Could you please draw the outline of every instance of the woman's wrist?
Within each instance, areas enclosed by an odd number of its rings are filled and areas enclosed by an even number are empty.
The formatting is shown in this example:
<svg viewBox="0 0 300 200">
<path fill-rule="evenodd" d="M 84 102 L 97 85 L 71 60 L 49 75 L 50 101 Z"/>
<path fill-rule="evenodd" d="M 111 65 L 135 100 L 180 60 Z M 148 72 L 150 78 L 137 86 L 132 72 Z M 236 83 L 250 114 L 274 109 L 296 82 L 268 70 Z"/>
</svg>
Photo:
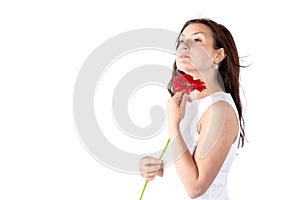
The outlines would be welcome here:
<svg viewBox="0 0 300 200">
<path fill-rule="evenodd" d="M 179 126 L 172 126 L 174 127 L 169 127 L 168 129 L 169 135 L 171 140 L 177 136 L 179 134 L 180 134 Z"/>
</svg>

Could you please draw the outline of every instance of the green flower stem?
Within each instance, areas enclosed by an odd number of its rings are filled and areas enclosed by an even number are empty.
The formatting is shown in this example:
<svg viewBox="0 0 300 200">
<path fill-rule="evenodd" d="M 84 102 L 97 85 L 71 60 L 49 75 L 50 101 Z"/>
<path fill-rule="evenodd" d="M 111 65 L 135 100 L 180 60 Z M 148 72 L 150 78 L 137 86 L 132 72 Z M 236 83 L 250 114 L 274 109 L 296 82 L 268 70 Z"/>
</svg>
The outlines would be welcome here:
<svg viewBox="0 0 300 200">
<path fill-rule="evenodd" d="M 163 150 L 160 155 L 159 159 L 161 160 L 166 151 L 167 148 L 170 142 L 170 138 L 168 138 L 167 142 Z M 142 198 L 146 188 L 149 181 L 147 181 L 149 180 L 145 181 L 145 183 L 139 199 L 140 200 L 142 200 Z"/>
</svg>

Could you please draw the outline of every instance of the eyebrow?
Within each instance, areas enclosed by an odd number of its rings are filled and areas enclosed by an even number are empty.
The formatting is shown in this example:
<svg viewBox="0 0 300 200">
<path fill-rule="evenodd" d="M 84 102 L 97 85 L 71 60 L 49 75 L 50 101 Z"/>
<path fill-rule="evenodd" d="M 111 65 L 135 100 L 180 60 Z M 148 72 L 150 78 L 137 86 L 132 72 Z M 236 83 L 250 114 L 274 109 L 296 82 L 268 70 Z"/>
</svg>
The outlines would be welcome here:
<svg viewBox="0 0 300 200">
<path fill-rule="evenodd" d="M 194 35 L 201 34 L 205 35 L 207 33 L 201 32 L 196 32 L 191 35 Z M 185 37 L 185 35 L 183 34 L 179 34 L 181 35 Z"/>
</svg>

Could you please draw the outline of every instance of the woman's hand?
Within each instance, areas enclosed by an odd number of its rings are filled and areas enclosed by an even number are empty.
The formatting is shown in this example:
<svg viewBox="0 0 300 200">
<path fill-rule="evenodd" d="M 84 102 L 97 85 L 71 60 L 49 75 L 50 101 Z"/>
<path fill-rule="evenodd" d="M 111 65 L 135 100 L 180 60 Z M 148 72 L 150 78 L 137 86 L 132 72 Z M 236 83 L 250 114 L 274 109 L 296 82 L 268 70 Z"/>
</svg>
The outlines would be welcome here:
<svg viewBox="0 0 300 200">
<path fill-rule="evenodd" d="M 156 175 L 161 176 L 162 178 L 163 174 L 163 168 L 164 166 L 163 161 L 157 158 L 152 157 L 148 156 L 147 156 L 140 159 L 139 166 L 140 172 L 142 176 L 145 180 L 150 181 L 154 179 Z"/>
<path fill-rule="evenodd" d="M 185 109 L 186 101 L 191 101 L 190 97 L 183 92 L 177 92 L 174 96 L 169 99 L 167 105 L 167 114 L 168 130 L 170 134 L 177 132 L 179 129 L 179 124 L 184 115 Z"/>
</svg>

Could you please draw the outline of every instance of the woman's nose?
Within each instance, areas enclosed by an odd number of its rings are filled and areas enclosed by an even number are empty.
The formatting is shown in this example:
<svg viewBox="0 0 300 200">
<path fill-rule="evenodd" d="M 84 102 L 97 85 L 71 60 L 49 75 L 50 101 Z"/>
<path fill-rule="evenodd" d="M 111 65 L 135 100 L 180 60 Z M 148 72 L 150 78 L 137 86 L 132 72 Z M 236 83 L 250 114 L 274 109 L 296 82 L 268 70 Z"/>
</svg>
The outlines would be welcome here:
<svg viewBox="0 0 300 200">
<path fill-rule="evenodd" d="M 189 48 L 187 46 L 182 44 L 180 49 L 183 50 L 187 50 Z"/>
<path fill-rule="evenodd" d="M 182 41 L 180 45 L 180 49 L 183 50 L 189 50 L 189 44 L 188 40 L 184 40 L 186 41 Z"/>
</svg>

